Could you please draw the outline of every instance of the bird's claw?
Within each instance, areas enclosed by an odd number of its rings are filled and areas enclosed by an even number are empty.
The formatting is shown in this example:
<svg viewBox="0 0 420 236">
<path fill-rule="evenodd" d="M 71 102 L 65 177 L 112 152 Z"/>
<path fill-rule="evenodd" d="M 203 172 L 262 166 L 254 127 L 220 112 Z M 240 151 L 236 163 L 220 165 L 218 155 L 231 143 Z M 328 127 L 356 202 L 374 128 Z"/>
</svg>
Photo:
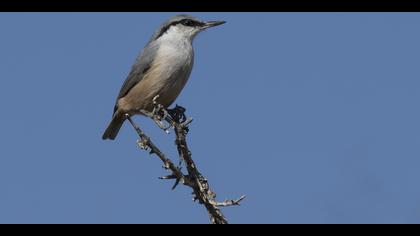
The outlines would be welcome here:
<svg viewBox="0 0 420 236">
<path fill-rule="evenodd" d="M 171 116 L 172 120 L 178 123 L 182 123 L 186 121 L 187 119 L 185 113 L 186 109 L 183 107 L 176 104 L 175 108 L 171 109 L 167 109 L 167 113 Z"/>
<path fill-rule="evenodd" d="M 164 130 L 165 133 L 169 134 L 171 128 L 175 126 L 175 123 L 181 124 L 185 127 L 185 131 L 188 132 L 188 128 L 187 126 L 192 120 L 191 118 L 187 118 L 185 114 L 186 109 L 184 107 L 177 105 L 173 109 L 169 109 L 160 104 L 156 101 L 159 96 L 159 94 L 153 98 L 153 109 L 151 112 L 144 110 L 140 110 L 143 114 L 153 119 L 160 129 Z M 164 124 L 166 120 L 167 124 Z"/>
</svg>

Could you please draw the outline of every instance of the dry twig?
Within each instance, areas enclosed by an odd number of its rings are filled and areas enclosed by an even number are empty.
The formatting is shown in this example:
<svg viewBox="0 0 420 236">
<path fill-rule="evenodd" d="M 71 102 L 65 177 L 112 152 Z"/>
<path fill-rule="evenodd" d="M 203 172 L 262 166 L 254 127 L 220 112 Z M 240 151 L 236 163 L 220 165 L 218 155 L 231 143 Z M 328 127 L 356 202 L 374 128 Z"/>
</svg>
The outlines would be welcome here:
<svg viewBox="0 0 420 236">
<path fill-rule="evenodd" d="M 222 207 L 238 205 L 246 196 L 242 196 L 235 200 L 227 200 L 222 202 L 218 202 L 215 200 L 216 194 L 211 190 L 207 180 L 199 171 L 191 156 L 191 152 L 188 147 L 186 139 L 186 136 L 189 130 L 188 125 L 192 122 L 192 118 L 186 118 L 184 114 L 185 109 L 177 105 L 173 110 L 167 110 L 161 105 L 156 103 L 156 96 L 154 100 L 155 107 L 152 112 L 142 112 L 154 120 L 157 125 L 167 133 L 172 126 L 175 130 L 176 138 L 175 142 L 177 147 L 180 160 L 184 161 L 188 173 L 184 174 L 179 167 L 178 167 L 169 159 L 133 121 L 127 114 L 127 118 L 136 131 L 140 138 L 137 142 L 140 148 L 145 150 L 150 149 L 150 154 L 155 154 L 163 163 L 165 169 L 172 173 L 159 179 L 175 179 L 173 190 L 180 183 L 193 189 L 193 200 L 198 202 L 204 205 L 210 217 L 210 221 L 214 224 L 227 224 L 228 222 L 226 218 L 218 207 Z M 169 125 L 165 126 L 163 121 L 166 121 Z"/>
</svg>

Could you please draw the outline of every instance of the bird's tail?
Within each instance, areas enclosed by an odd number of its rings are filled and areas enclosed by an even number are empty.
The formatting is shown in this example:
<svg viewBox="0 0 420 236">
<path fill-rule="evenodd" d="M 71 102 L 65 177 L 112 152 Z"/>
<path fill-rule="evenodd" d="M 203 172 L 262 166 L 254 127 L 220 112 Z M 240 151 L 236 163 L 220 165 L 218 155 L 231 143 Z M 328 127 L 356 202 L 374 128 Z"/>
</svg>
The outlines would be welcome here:
<svg viewBox="0 0 420 236">
<path fill-rule="evenodd" d="M 125 120 L 125 116 L 116 114 L 113 118 L 112 120 L 105 131 L 102 137 L 103 140 L 108 139 L 114 140 L 116 137 Z"/>
</svg>

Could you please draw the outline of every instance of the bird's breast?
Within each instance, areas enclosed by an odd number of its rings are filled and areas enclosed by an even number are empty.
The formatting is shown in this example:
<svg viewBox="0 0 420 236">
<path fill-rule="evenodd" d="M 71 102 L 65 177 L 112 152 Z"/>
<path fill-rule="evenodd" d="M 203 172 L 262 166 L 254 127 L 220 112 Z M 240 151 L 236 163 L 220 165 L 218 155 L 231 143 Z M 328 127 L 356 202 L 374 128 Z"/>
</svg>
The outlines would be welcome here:
<svg viewBox="0 0 420 236">
<path fill-rule="evenodd" d="M 193 50 L 191 45 L 185 44 L 187 45 L 181 44 L 165 43 L 160 46 L 156 54 L 156 57 L 153 64 L 161 69 L 164 77 L 169 77 L 167 78 L 174 77 L 171 75 L 176 75 L 181 74 L 186 71 L 191 70 L 193 61 Z"/>
<path fill-rule="evenodd" d="M 118 103 L 127 110 L 137 110 L 144 109 L 148 110 L 152 108 L 152 101 L 155 96 L 159 95 L 157 102 L 166 107 L 170 106 L 178 96 L 184 87 L 188 79 L 192 69 L 193 63 L 193 53 L 191 45 L 176 45 L 169 43 L 160 45 L 153 61 L 148 69 L 143 76 L 143 79 L 128 93 L 126 97 Z"/>
<path fill-rule="evenodd" d="M 159 49 L 157 53 L 156 58 L 153 64 L 154 70 L 156 74 L 155 78 L 156 86 L 156 90 L 158 91 L 160 98 L 158 101 L 165 106 L 169 106 L 177 97 L 187 82 L 193 66 L 193 54 L 192 47 L 187 45 L 181 45 L 183 46 L 168 44 L 164 44 Z"/>
</svg>

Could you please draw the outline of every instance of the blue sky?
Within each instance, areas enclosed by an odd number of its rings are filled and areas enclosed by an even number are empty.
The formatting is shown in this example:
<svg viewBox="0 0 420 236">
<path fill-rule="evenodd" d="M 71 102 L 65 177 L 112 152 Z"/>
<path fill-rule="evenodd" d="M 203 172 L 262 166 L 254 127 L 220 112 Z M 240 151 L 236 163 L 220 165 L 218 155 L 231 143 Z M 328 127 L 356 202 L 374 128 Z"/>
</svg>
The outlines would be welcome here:
<svg viewBox="0 0 420 236">
<path fill-rule="evenodd" d="M 420 13 L 191 13 L 202 20 L 226 20 L 227 24 L 204 31 L 194 40 L 195 64 L 190 80 L 176 102 L 187 108 L 187 114 L 194 118 L 188 138 L 194 159 L 221 200 L 247 195 L 242 206 L 223 209 L 231 223 L 420 223 L 420 123 L 419 101 L 420 97 Z M 135 58 L 156 28 L 165 20 L 176 13 L 0 13 L 0 131 L 0 223 L 208 223 L 208 217 L 203 207 L 191 201 L 190 189 L 182 186 L 171 192 L 172 182 L 160 180 L 156 177 L 166 175 L 158 159 L 137 148 L 135 131 L 126 123 L 115 141 L 102 141 L 101 136 L 111 117 L 115 98 Z M 155 142 L 172 158 L 177 159 L 172 133 L 167 136 L 145 117 L 135 117 L 137 121 Z"/>
</svg>

